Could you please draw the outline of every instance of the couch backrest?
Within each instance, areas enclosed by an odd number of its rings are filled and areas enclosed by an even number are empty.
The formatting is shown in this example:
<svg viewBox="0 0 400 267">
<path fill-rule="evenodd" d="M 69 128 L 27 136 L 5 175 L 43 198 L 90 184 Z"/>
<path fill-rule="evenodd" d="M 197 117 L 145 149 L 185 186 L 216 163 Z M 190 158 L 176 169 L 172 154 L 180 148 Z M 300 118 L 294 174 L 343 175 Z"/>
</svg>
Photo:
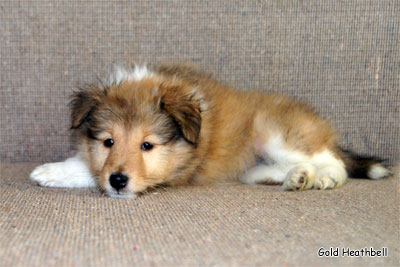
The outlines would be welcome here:
<svg viewBox="0 0 400 267">
<path fill-rule="evenodd" d="M 400 1 L 323 1 L 319 0 L 299 1 L 242 1 L 197 1 L 193 0 L 159 1 L 150 0 L 134 1 L 44 1 L 5 0 L 0 3 L 0 161 L 27 161 L 40 162 L 61 160 L 70 154 L 70 141 L 68 99 L 74 86 L 93 81 L 107 70 L 111 63 L 152 62 L 179 60 L 194 62 L 215 73 L 221 80 L 238 89 L 285 93 L 310 103 L 324 116 L 329 118 L 342 136 L 342 144 L 358 152 L 377 155 L 390 159 L 391 164 L 399 159 L 399 75 L 400 71 L 399 48 Z"/>
</svg>

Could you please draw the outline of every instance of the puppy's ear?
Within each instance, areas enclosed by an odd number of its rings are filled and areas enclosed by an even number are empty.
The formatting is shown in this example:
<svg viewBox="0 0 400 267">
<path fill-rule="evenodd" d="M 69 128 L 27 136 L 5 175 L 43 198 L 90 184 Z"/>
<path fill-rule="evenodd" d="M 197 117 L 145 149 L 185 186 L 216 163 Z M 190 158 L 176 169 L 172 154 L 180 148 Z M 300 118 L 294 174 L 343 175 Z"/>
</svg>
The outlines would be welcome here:
<svg viewBox="0 0 400 267">
<path fill-rule="evenodd" d="M 71 128 L 75 129 L 79 128 L 86 122 L 87 122 L 91 114 L 97 105 L 98 106 L 101 102 L 101 95 L 103 94 L 103 90 L 95 87 L 90 87 L 81 89 L 73 94 L 70 104 L 71 110 Z"/>
<path fill-rule="evenodd" d="M 182 133 L 184 139 L 188 142 L 196 146 L 198 142 L 199 137 L 201 128 L 201 115 L 200 104 L 198 100 L 194 97 L 194 93 L 187 89 L 180 86 L 171 86 L 162 88 L 163 94 L 160 100 L 160 105 L 161 109 L 165 110 L 175 121 L 179 127 Z"/>
</svg>

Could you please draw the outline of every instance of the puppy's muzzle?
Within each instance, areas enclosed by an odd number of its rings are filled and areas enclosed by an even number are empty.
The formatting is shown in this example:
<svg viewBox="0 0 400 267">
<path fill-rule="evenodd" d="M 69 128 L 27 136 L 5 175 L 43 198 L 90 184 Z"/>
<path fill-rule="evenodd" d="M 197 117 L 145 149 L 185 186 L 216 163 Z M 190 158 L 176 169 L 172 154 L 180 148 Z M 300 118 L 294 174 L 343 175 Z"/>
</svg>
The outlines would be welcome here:
<svg viewBox="0 0 400 267">
<path fill-rule="evenodd" d="M 128 178 L 127 176 L 123 174 L 118 172 L 119 173 L 114 173 L 110 175 L 109 180 L 110 185 L 115 189 L 118 191 L 122 189 L 126 186 L 128 182 Z"/>
</svg>

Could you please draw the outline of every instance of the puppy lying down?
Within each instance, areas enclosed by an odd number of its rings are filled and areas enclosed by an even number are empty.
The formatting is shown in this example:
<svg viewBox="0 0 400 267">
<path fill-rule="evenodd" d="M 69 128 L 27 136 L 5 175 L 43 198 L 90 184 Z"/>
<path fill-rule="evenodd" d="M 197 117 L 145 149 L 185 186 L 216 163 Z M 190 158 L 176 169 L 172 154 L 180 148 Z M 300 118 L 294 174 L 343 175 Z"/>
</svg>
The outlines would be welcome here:
<svg viewBox="0 0 400 267">
<path fill-rule="evenodd" d="M 147 67 L 135 67 L 128 69 L 117 67 L 108 78 L 97 85 L 89 86 L 74 93 L 71 103 L 71 115 L 72 127 L 77 133 L 77 155 L 62 162 L 48 163 L 37 167 L 30 175 L 30 179 L 42 186 L 53 187 L 98 187 L 111 197 L 134 197 L 148 188 L 159 185 L 202 184 L 223 180 L 237 179 L 244 183 L 282 183 L 285 190 L 330 189 L 343 185 L 348 176 L 378 179 L 388 176 L 391 172 L 373 157 L 363 157 L 342 149 L 338 145 L 337 136 L 328 122 L 317 115 L 306 105 L 285 96 L 233 90 L 218 83 L 207 74 L 191 66 L 179 65 L 164 65 L 151 69 Z"/>
</svg>

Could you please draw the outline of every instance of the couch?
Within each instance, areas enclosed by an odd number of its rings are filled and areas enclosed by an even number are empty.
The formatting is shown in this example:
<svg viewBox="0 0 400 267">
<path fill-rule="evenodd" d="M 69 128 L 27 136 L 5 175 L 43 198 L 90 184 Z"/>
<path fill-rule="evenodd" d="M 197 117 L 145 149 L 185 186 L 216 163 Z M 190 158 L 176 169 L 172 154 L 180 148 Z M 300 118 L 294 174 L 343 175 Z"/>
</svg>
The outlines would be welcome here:
<svg viewBox="0 0 400 267">
<path fill-rule="evenodd" d="M 397 0 L 379 1 L 308 1 L 236 0 L 226 1 L 162 0 L 109 1 L 41 0 L 35 1 L 5 0 L 0 2 L 0 136 L 0 266 L 114 266 L 215 265 L 220 266 L 289 265 L 396 265 L 400 262 L 399 229 L 399 178 L 395 167 L 400 158 L 399 107 L 400 56 L 399 51 L 400 4 Z M 201 187 L 182 187 L 159 189 L 134 200 L 109 199 L 94 189 L 48 189 L 33 185 L 28 178 L 30 171 L 41 163 L 62 160 L 71 155 L 71 138 L 68 102 L 72 89 L 97 80 L 113 63 L 132 64 L 158 63 L 168 61 L 187 61 L 192 62 L 215 74 L 220 81 L 238 89 L 283 93 L 308 103 L 332 122 L 341 137 L 341 145 L 362 154 L 377 155 L 393 168 L 395 176 L 377 181 L 350 179 L 344 187 L 327 191 L 284 192 L 277 186 L 229 184 L 219 184 Z M 388 247 L 388 255 L 384 257 L 320 257 L 317 252 L 333 248 L 359 250 L 366 247 L 377 249 Z"/>
</svg>

